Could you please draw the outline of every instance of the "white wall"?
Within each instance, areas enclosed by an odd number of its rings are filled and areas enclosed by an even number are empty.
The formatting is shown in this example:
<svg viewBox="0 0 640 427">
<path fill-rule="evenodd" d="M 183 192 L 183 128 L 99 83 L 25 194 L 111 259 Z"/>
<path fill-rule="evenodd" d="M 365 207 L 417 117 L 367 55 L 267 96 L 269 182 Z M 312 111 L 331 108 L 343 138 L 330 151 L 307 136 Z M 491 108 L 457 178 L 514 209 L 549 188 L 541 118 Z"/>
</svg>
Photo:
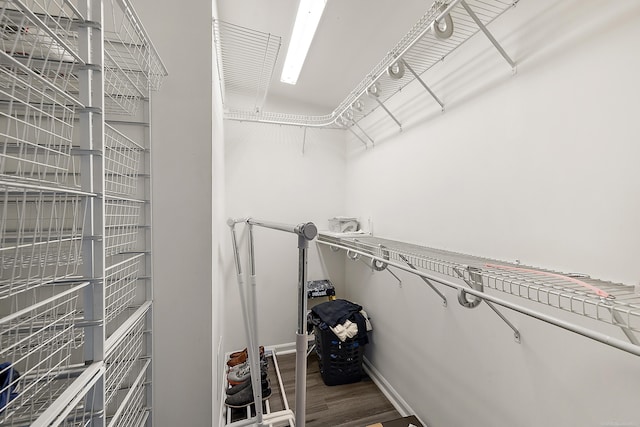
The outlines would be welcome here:
<svg viewBox="0 0 640 427">
<path fill-rule="evenodd" d="M 212 247 L 212 179 L 221 172 L 212 170 L 212 43 L 211 29 L 212 2 L 185 1 L 179 4 L 146 0 L 135 0 L 134 5 L 169 71 L 169 75 L 153 99 L 152 129 L 153 137 L 153 217 L 154 296 L 154 358 L 153 395 L 154 426 L 212 426 L 212 379 L 213 347 L 217 344 L 220 326 L 211 326 L 218 316 L 212 314 L 212 256 L 217 253 Z"/>
<path fill-rule="evenodd" d="M 447 105 L 445 114 L 423 89 L 413 86 L 388 105 L 404 124 L 402 134 L 380 110 L 364 126 L 377 140 L 376 148 L 363 151 L 360 142 L 350 140 L 346 180 L 346 211 L 373 220 L 375 234 L 450 250 L 577 273 L 636 285 L 640 279 L 640 222 L 640 179 L 637 111 L 640 26 L 640 3 L 633 1 L 607 2 L 592 0 L 524 0 L 489 27 L 518 65 L 517 75 L 480 34 L 422 77 Z M 516 344 L 508 327 L 484 305 L 469 311 L 457 305 L 455 293 L 445 290 L 450 304 L 444 309 L 437 296 L 419 280 L 404 274 L 401 288 L 388 272 L 374 274 L 361 263 L 347 263 L 346 283 L 347 297 L 362 303 L 373 318 L 374 333 L 366 356 L 429 426 L 569 426 L 640 425 L 639 358 L 513 313 L 505 313 L 523 333 L 523 344 Z M 569 318 L 622 339 L 621 331 L 561 313 L 561 318 Z"/>
<path fill-rule="evenodd" d="M 295 224 L 312 221 L 321 229 L 327 229 L 329 217 L 344 215 L 345 168 L 344 132 L 334 130 L 307 130 L 305 143 L 304 128 L 227 121 L 225 125 L 227 214 L 233 218 L 251 217 L 280 223 Z M 256 272 L 258 301 L 259 337 L 262 345 L 271 345 L 294 342 L 297 323 L 297 296 L 298 264 L 297 235 L 255 227 Z M 226 324 L 225 335 L 225 346 L 228 351 L 245 347 L 246 341 L 238 288 L 231 253 L 231 244 L 227 243 L 227 255 L 225 293 Z M 320 263 L 315 244 L 310 244 L 308 280 L 331 278 L 328 268 Z M 242 255 L 246 253 L 246 231 L 243 224 L 239 224 L 238 231 Z"/>
</svg>

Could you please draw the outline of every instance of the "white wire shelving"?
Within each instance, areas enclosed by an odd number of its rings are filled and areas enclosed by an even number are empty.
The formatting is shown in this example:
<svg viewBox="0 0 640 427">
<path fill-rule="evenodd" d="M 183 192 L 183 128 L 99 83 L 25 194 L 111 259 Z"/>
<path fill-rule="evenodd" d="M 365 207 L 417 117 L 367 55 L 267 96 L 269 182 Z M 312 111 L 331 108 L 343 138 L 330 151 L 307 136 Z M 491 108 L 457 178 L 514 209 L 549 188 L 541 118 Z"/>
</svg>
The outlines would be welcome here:
<svg viewBox="0 0 640 427">
<path fill-rule="evenodd" d="M 236 105 L 257 113 L 262 109 L 274 71 L 281 45 L 281 37 L 272 34 L 254 30 L 216 19 L 214 19 L 213 24 L 215 41 L 217 49 L 217 65 L 219 73 L 222 77 L 220 81 L 223 94 L 237 94 L 244 97 L 246 101 L 235 101 Z M 230 108 L 231 102 L 225 98 L 225 105 Z"/>
<path fill-rule="evenodd" d="M 129 0 L 50 1 L 46 0 L 0 0 L 0 204 L 0 376 L 0 424 L 4 426 L 72 426 L 99 425 L 135 426 L 152 424 L 150 393 L 151 381 L 152 294 L 150 240 L 150 133 L 127 129 L 148 125 L 150 91 L 158 90 L 167 72 Z M 113 114 L 135 116 L 122 125 L 105 123 Z"/>
<path fill-rule="evenodd" d="M 319 234 L 318 243 L 346 251 L 350 259 L 370 259 L 372 269 L 380 271 L 393 267 L 421 276 L 447 305 L 446 299 L 433 283 L 437 283 L 458 289 L 458 302 L 466 307 L 473 308 L 485 300 L 493 308 L 495 304 L 514 310 L 640 356 L 640 294 L 635 287 L 596 279 L 580 274 L 569 274 L 463 254 L 361 234 L 352 235 L 324 232 Z M 578 317 L 575 324 L 570 324 L 500 298 L 500 294 L 508 294 L 544 306 L 564 311 L 621 328 L 628 341 L 618 340 L 580 325 Z M 502 316 L 513 330 L 519 340 L 519 332 Z"/>
<path fill-rule="evenodd" d="M 366 144 L 373 141 L 357 123 L 377 108 L 382 108 L 398 126 L 402 127 L 401 123 L 385 103 L 410 83 L 417 81 L 435 101 L 444 109 L 445 105 L 431 89 L 421 76 L 476 34 L 482 32 L 511 66 L 516 67 L 514 63 L 487 29 L 488 25 L 517 3 L 520 0 L 436 0 L 428 10 L 396 45 L 391 49 L 329 115 L 312 115 L 281 113 L 247 109 L 230 108 L 225 113 L 226 119 L 308 127 L 337 128 L 349 129 Z M 221 62 L 234 61 L 246 62 L 248 59 L 228 54 L 222 56 Z M 262 52 L 254 52 L 253 61 L 257 61 Z M 445 24 L 454 31 L 450 34 L 442 28 Z"/>
</svg>

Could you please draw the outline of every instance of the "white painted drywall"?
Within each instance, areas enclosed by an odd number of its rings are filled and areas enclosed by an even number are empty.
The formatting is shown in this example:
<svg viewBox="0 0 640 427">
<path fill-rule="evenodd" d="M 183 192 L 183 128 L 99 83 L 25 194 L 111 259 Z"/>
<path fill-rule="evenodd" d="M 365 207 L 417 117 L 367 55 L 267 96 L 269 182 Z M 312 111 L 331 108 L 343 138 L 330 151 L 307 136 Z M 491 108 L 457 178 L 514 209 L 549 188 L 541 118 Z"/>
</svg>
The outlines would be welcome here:
<svg viewBox="0 0 640 427">
<path fill-rule="evenodd" d="M 327 229 L 328 218 L 344 214 L 345 168 L 345 153 L 344 132 L 335 130 L 306 130 L 301 128 L 229 121 L 225 123 L 227 214 L 233 218 L 252 217 L 258 219 L 294 225 L 311 221 L 321 229 Z M 255 227 L 256 278 L 258 301 L 259 337 L 262 345 L 271 345 L 294 342 L 297 324 L 297 297 L 298 263 L 297 235 Z M 227 351 L 246 347 L 246 340 L 238 288 L 229 242 L 227 257 L 225 292 L 225 344 Z M 337 287 L 341 285 L 341 261 L 334 269 L 320 264 L 315 243 L 311 243 L 309 252 L 308 280 L 338 277 Z M 237 227 L 241 254 L 246 254 L 246 230 L 243 223 Z"/>
<path fill-rule="evenodd" d="M 217 316 L 212 315 L 212 257 L 216 252 L 212 247 L 212 178 L 219 173 L 212 171 L 212 38 L 211 30 L 212 2 L 184 1 L 177 8 L 175 3 L 146 0 L 135 0 L 135 7 L 169 72 L 160 89 L 153 97 L 152 127 L 153 139 L 153 197 L 154 317 L 153 426 L 212 426 L 212 379 L 213 347 L 217 344 L 221 327 L 212 325 Z"/>
<path fill-rule="evenodd" d="M 640 38 L 640 3 L 634 2 L 524 0 L 489 27 L 519 65 L 515 75 L 485 38 L 477 36 L 422 77 L 446 104 L 446 113 L 416 84 L 387 104 L 404 125 L 403 133 L 379 110 L 364 126 L 377 141 L 376 148 L 363 151 L 359 142 L 350 140 L 346 179 L 346 211 L 373 221 L 376 235 L 482 256 L 508 260 L 632 284 L 640 281 L 640 192 L 638 99 L 639 95 L 637 42 Z M 445 309 L 436 295 L 418 279 L 402 273 L 402 286 L 387 272 L 373 274 L 364 264 L 347 262 L 345 284 L 348 297 L 364 305 L 371 317 L 374 329 L 367 355 L 373 364 L 430 427 L 455 426 L 640 426 L 639 358 L 520 315 L 502 310 L 521 331 L 523 342 L 517 345 L 508 327 L 484 305 L 470 311 L 458 305 L 454 291 L 444 290 L 450 303 Z M 552 313 L 623 339 L 620 330 L 571 315 Z"/>
</svg>

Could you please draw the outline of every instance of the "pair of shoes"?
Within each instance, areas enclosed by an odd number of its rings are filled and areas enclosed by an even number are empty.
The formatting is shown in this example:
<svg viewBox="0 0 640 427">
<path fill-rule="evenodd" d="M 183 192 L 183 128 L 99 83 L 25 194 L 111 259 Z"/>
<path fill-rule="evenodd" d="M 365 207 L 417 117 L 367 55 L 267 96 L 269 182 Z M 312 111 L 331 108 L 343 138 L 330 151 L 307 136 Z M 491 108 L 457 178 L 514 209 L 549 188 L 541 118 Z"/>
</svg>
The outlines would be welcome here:
<svg viewBox="0 0 640 427">
<path fill-rule="evenodd" d="M 234 385 L 240 384 L 250 378 L 250 365 L 248 361 L 246 361 L 243 363 L 235 366 L 230 369 L 227 376 L 227 380 L 229 384 Z M 267 372 L 268 366 L 267 359 L 263 357 L 260 362 L 260 366 L 261 372 Z"/>
<path fill-rule="evenodd" d="M 232 367 L 245 362 L 248 357 L 247 347 L 245 349 L 239 352 L 235 352 L 230 354 L 227 364 L 230 367 Z M 260 356 L 263 357 L 264 355 L 264 346 L 259 347 Z"/>
<path fill-rule="evenodd" d="M 226 392 L 227 396 L 231 396 L 248 387 L 252 386 L 251 376 L 244 381 L 227 389 L 226 388 Z M 268 388 L 268 379 L 266 371 L 261 371 L 261 381 L 263 388 Z"/>
<path fill-rule="evenodd" d="M 232 408 L 242 408 L 254 403 L 253 389 L 252 388 L 251 381 L 247 381 L 249 385 L 228 396 L 225 400 L 226 405 Z M 268 381 L 262 381 L 261 388 L 261 396 L 262 400 L 265 400 L 271 396 L 272 392 Z"/>
<path fill-rule="evenodd" d="M 247 355 L 247 348 L 244 349 L 244 350 L 236 352 L 234 352 L 229 355 L 229 359 L 233 359 L 241 355 L 242 354 Z M 264 353 L 264 346 L 259 346 L 259 350 L 261 357 Z"/>
</svg>

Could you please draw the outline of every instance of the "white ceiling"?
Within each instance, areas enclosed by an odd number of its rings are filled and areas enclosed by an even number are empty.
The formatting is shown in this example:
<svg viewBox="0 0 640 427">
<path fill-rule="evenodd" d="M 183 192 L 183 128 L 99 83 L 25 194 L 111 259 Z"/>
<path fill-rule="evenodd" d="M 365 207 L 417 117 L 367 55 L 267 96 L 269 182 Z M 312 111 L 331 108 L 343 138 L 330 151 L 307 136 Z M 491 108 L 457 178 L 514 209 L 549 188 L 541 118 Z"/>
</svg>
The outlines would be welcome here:
<svg viewBox="0 0 640 427">
<path fill-rule="evenodd" d="M 297 9 L 298 0 L 218 0 L 219 20 L 282 37 L 282 44 L 263 110 L 274 111 L 281 109 L 282 101 L 294 101 L 296 111 L 285 112 L 329 114 L 397 43 L 432 5 L 433 0 L 328 0 L 326 8 L 297 84 L 292 86 L 279 81 L 283 63 Z"/>
</svg>

